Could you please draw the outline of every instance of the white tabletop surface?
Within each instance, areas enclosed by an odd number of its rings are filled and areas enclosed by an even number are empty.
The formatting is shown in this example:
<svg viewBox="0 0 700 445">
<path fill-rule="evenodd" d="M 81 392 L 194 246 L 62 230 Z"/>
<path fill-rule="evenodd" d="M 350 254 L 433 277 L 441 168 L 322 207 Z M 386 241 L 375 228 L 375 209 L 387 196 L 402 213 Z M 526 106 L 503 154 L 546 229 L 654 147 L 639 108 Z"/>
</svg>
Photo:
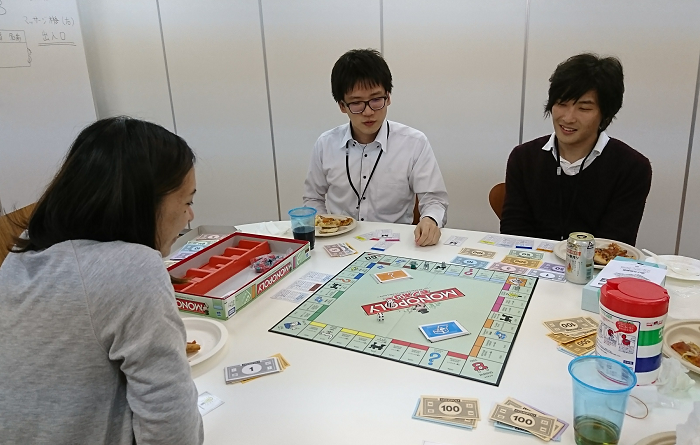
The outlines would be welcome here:
<svg viewBox="0 0 700 445">
<path fill-rule="evenodd" d="M 348 242 L 360 252 L 368 251 L 377 241 L 359 242 L 354 236 L 382 228 L 389 228 L 401 234 L 401 239 L 386 254 L 436 261 L 450 261 L 463 246 L 497 251 L 496 261 L 507 254 L 509 249 L 478 244 L 486 233 L 443 228 L 440 244 L 429 247 L 416 247 L 413 236 L 414 226 L 361 222 L 350 234 L 318 239 L 310 259 L 224 324 L 230 334 L 225 347 L 213 357 L 192 368 L 192 375 L 200 393 L 207 391 L 223 400 L 224 404 L 204 416 L 205 444 L 255 444 L 296 445 L 387 444 L 420 445 L 427 441 L 448 445 L 465 444 L 533 444 L 542 442 L 535 437 L 497 430 L 487 419 L 492 406 L 510 396 L 573 423 L 572 386 L 567 367 L 572 357 L 558 351 L 541 321 L 576 316 L 599 316 L 581 310 L 581 285 L 539 280 L 498 387 L 362 354 L 273 333 L 267 331 L 295 308 L 297 304 L 269 298 L 309 271 L 335 274 L 358 257 L 330 258 L 322 248 L 324 244 Z M 478 427 L 472 431 L 411 419 L 412 414 L 420 395 L 437 395 L 478 398 L 482 413 Z M 674 408 L 652 406 L 649 416 L 642 420 L 625 418 L 620 444 L 632 444 L 649 435 L 675 429 L 677 424 L 685 422 L 692 408 L 691 399 L 677 400 Z M 283 372 L 243 384 L 225 385 L 223 367 L 267 357 L 280 352 L 291 365 Z M 442 245 L 450 235 L 467 236 L 467 241 L 460 247 Z M 563 436 L 561 444 L 574 444 L 574 433 L 572 424 Z M 249 224 L 237 229 L 249 232 L 259 231 L 265 225 Z M 545 253 L 545 261 L 562 263 L 554 254 Z M 645 397 L 651 393 L 648 388 L 638 392 Z M 697 382 L 691 394 L 698 398 Z"/>
</svg>

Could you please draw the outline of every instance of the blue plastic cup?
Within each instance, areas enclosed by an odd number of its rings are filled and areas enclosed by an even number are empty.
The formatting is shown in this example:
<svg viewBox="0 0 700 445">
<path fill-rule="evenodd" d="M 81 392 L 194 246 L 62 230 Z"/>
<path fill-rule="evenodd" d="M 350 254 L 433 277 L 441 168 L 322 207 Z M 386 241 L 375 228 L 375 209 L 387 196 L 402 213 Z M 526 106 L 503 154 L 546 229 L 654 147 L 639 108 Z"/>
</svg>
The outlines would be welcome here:
<svg viewBox="0 0 700 445">
<path fill-rule="evenodd" d="M 298 207 L 288 211 L 288 215 L 290 216 L 292 231 L 295 239 L 309 241 L 310 245 L 310 249 L 314 250 L 315 240 L 315 218 L 317 211 L 311 207 Z"/>
<path fill-rule="evenodd" d="M 570 362 L 568 369 L 573 381 L 574 424 L 575 440 L 577 445 L 588 445 L 617 444 L 619 441 L 629 393 L 636 386 L 637 380 L 636 376 L 632 370 L 622 363 L 606 357 L 596 356 L 583 356 L 575 359 Z"/>
</svg>

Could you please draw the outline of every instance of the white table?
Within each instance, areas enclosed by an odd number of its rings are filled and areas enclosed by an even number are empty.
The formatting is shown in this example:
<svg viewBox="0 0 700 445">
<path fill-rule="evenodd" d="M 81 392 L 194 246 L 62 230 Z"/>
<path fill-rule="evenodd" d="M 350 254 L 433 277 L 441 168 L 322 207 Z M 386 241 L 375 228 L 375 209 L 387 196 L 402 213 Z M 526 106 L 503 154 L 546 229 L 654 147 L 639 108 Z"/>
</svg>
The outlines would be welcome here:
<svg viewBox="0 0 700 445">
<path fill-rule="evenodd" d="M 429 247 L 416 247 L 413 240 L 413 226 L 362 222 L 351 233 L 334 237 L 318 238 L 311 259 L 224 324 L 230 333 L 226 346 L 212 358 L 194 367 L 192 373 L 200 394 L 206 390 L 226 402 L 204 417 L 205 444 L 216 444 L 385 444 L 422 445 L 424 440 L 450 445 L 469 443 L 490 444 L 533 444 L 542 442 L 538 438 L 498 430 L 488 422 L 488 414 L 493 405 L 511 396 L 572 423 L 572 384 L 567 369 L 571 357 L 558 351 L 554 342 L 546 336 L 543 320 L 593 314 L 580 310 L 581 286 L 544 280 L 539 281 L 498 387 L 341 349 L 268 332 L 270 328 L 295 308 L 293 303 L 269 298 L 309 271 L 334 274 L 358 257 L 330 258 L 323 249 L 322 245 L 347 241 L 360 252 L 369 250 L 375 241 L 360 242 L 352 237 L 380 228 L 389 228 L 401 234 L 401 242 L 391 247 L 387 254 L 437 261 L 450 261 L 463 246 L 497 251 L 497 260 L 507 254 L 509 249 L 478 244 L 487 233 L 450 229 L 443 229 L 440 244 Z M 411 416 L 420 394 L 474 397 L 479 399 L 482 412 L 478 427 L 471 431 L 414 420 Z M 677 409 L 655 408 L 645 420 L 625 418 L 621 444 L 631 444 L 651 434 L 675 429 L 677 424 L 685 422 L 692 408 L 691 401 L 682 401 Z M 224 366 L 266 357 L 280 352 L 292 365 L 283 372 L 244 384 L 225 385 L 223 375 Z M 441 245 L 451 234 L 469 237 L 461 247 Z M 563 444 L 575 443 L 572 424 L 561 439 Z M 545 261 L 562 263 L 552 254 L 545 254 Z M 237 227 L 243 231 L 259 228 L 255 224 Z"/>
</svg>

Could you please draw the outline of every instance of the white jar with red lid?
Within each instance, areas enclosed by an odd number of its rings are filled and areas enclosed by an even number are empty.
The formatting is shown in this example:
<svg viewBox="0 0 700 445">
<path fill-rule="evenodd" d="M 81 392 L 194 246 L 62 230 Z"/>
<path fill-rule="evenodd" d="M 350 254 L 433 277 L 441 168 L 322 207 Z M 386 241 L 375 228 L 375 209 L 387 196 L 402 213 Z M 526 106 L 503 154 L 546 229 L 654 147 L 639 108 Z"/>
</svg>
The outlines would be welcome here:
<svg viewBox="0 0 700 445">
<path fill-rule="evenodd" d="M 660 370 L 663 330 L 669 304 L 669 296 L 666 289 L 654 283 L 636 278 L 615 278 L 609 280 L 602 286 L 599 305 L 600 323 L 596 340 L 596 354 L 617 360 L 625 364 L 636 373 L 639 385 L 651 384 L 656 380 Z"/>
</svg>

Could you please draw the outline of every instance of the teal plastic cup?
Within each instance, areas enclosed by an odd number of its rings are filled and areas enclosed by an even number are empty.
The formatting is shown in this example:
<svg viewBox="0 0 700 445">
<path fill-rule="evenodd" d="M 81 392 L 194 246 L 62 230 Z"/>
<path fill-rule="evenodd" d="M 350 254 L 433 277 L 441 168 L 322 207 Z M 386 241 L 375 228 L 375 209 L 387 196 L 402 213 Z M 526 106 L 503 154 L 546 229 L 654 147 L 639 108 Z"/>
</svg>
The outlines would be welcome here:
<svg viewBox="0 0 700 445">
<path fill-rule="evenodd" d="M 288 215 L 290 216 L 292 232 L 295 239 L 300 240 L 309 241 L 310 245 L 310 249 L 314 250 L 315 240 L 315 218 L 317 211 L 311 207 L 298 207 L 288 211 Z"/>
<path fill-rule="evenodd" d="M 622 363 L 606 357 L 596 356 L 583 356 L 575 359 L 570 362 L 568 369 L 573 381 L 574 426 L 575 440 L 577 445 L 613 445 L 619 443 L 629 392 L 636 386 L 637 380 L 636 376 L 632 370 Z"/>
</svg>

